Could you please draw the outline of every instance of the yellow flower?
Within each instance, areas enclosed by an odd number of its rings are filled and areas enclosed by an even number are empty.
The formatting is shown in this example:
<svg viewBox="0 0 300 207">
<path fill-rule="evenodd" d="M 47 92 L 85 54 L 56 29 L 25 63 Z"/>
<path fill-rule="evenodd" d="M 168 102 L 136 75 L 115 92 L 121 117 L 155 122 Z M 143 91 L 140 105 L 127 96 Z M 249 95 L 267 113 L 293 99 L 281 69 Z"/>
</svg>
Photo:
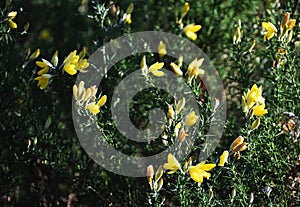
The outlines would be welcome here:
<svg viewBox="0 0 300 207">
<path fill-rule="evenodd" d="M 183 75 L 183 73 L 178 65 L 177 65 L 173 62 L 171 62 L 170 65 L 171 68 L 176 75 L 181 76 Z"/>
<path fill-rule="evenodd" d="M 63 69 L 69 74 L 71 75 L 75 75 L 77 72 L 76 68 L 75 70 L 75 65 L 73 64 L 66 64 Z"/>
<path fill-rule="evenodd" d="M 164 64 L 163 62 L 157 62 L 153 64 L 149 67 L 149 72 L 150 72 L 155 76 L 160 77 L 164 75 L 164 72 L 162 71 L 158 71 L 163 68 Z"/>
<path fill-rule="evenodd" d="M 264 36 L 264 40 L 270 40 L 276 33 L 277 35 L 277 31 L 278 31 L 276 27 L 270 22 L 262 22 L 262 25 L 267 31 Z"/>
<path fill-rule="evenodd" d="M 158 180 L 157 187 L 157 191 L 160 191 L 161 187 L 162 189 L 163 183 L 163 178 L 161 178 Z M 155 182 L 155 184 L 156 184 L 156 183 Z"/>
<path fill-rule="evenodd" d="M 280 25 L 280 26 L 281 31 L 284 35 L 285 31 L 291 30 L 295 25 L 296 21 L 296 19 L 290 19 L 290 13 L 287 12 L 284 16 L 284 17 Z"/>
<path fill-rule="evenodd" d="M 196 115 L 194 111 L 193 111 L 187 115 L 186 118 L 185 123 L 186 127 L 189 127 L 194 125 L 197 121 L 199 117 Z"/>
<path fill-rule="evenodd" d="M 286 40 L 286 43 L 289 43 L 292 39 L 293 35 L 293 31 L 290 31 L 288 34 L 288 36 Z"/>
<path fill-rule="evenodd" d="M 100 107 L 104 105 L 106 103 L 107 97 L 106 95 L 105 95 L 100 98 L 100 100 L 96 103 L 97 102 L 92 102 L 88 104 L 86 108 L 92 113 L 95 115 L 99 113 L 100 111 Z M 95 95 L 96 94 L 92 92 L 91 87 L 86 90 L 86 97 L 84 101 L 86 101 L 90 99 L 89 97 L 94 97 Z"/>
<path fill-rule="evenodd" d="M 171 170 L 167 173 L 170 174 L 172 174 L 176 172 L 178 170 L 180 170 L 182 173 L 182 170 L 180 164 L 177 160 L 173 155 L 169 153 L 168 156 L 168 162 L 163 165 L 163 167 L 167 170 Z"/>
<path fill-rule="evenodd" d="M 36 65 L 41 68 L 42 68 L 39 72 L 38 70 L 38 75 L 40 75 L 48 73 L 49 69 L 49 65 L 47 64 L 46 60 L 42 59 L 42 61 L 36 61 Z"/>
<path fill-rule="evenodd" d="M 224 165 L 227 161 L 228 160 L 229 152 L 226 150 L 225 150 L 220 157 L 220 162 L 219 160 L 218 166 L 224 166 Z"/>
<path fill-rule="evenodd" d="M 41 60 L 43 61 L 36 61 L 36 65 L 41 68 L 43 68 L 48 67 L 48 66 L 44 59 Z"/>
<path fill-rule="evenodd" d="M 160 41 L 158 48 L 158 52 L 160 57 L 162 58 L 163 56 L 167 54 L 166 47 L 166 45 L 162 42 L 164 41 Z"/>
<path fill-rule="evenodd" d="M 35 78 L 36 79 L 33 79 L 38 81 L 38 87 L 42 90 L 44 90 L 47 86 L 49 81 L 52 76 L 49 74 L 41 74 L 41 75 Z"/>
<path fill-rule="evenodd" d="M 9 12 L 8 15 L 8 20 L 10 28 L 15 29 L 17 28 L 17 24 L 12 20 L 16 17 L 17 13 L 16 11 L 11 11 L 13 12 Z"/>
<path fill-rule="evenodd" d="M 101 107 L 105 104 L 107 100 L 107 96 L 105 95 L 103 95 L 96 103 L 96 95 L 98 90 L 96 86 L 94 85 L 87 88 L 84 87 L 84 82 L 82 81 L 78 84 L 78 88 L 75 84 L 73 87 L 73 94 L 76 101 L 76 105 L 82 107 L 82 106 L 90 112 L 95 115 L 99 113 L 100 111 L 100 107 Z"/>
<path fill-rule="evenodd" d="M 201 29 L 201 25 L 195 25 L 195 23 L 191 23 L 193 24 L 190 24 L 186 26 L 185 26 L 183 30 L 186 35 L 189 39 L 193 40 L 193 41 L 197 39 L 197 35 L 196 32 L 197 32 Z"/>
<path fill-rule="evenodd" d="M 48 73 L 49 69 L 48 65 L 47 67 L 46 67 L 39 71 L 38 72 L 37 74 L 40 75 Z"/>
<path fill-rule="evenodd" d="M 97 114 L 100 112 L 99 106 L 95 103 L 97 102 L 92 102 L 87 105 L 87 109 L 92 113 L 96 115 Z"/>
<path fill-rule="evenodd" d="M 43 61 L 36 61 L 36 65 L 42 69 L 38 71 L 38 73 L 36 74 L 40 75 L 33 80 L 38 80 L 38 87 L 42 90 L 44 90 L 47 86 L 49 81 L 52 76 L 53 75 L 47 74 L 49 71 L 49 65 L 51 65 L 51 63 L 50 63 L 44 59 L 41 60 Z"/>
<path fill-rule="evenodd" d="M 253 114 L 256 116 L 262 116 L 268 113 L 268 112 L 265 108 L 265 104 L 260 104 L 262 105 L 257 105 L 253 107 Z"/>
<path fill-rule="evenodd" d="M 84 59 L 80 58 L 75 67 L 76 69 L 77 70 L 83 73 L 87 72 L 87 70 L 83 70 L 89 66 L 89 64 L 87 60 L 88 59 Z"/>
<path fill-rule="evenodd" d="M 193 78 L 197 78 L 200 75 L 202 75 L 206 72 L 202 69 L 200 69 L 200 67 L 202 64 L 204 60 L 204 58 L 199 59 L 199 61 L 196 57 L 189 65 L 188 68 L 187 73 L 188 71 L 188 77 L 190 82 Z"/>
<path fill-rule="evenodd" d="M 78 56 L 77 54 L 77 50 L 75 50 L 68 55 L 65 59 L 63 63 L 64 64 L 64 68 L 63 68 L 67 73 L 71 75 L 74 75 L 78 72 L 76 71 L 84 72 L 88 72 L 85 70 L 83 70 L 89 66 L 89 62 L 88 64 L 87 59 L 83 58 L 85 57 L 85 48 L 83 48 L 83 49 Z"/>
<path fill-rule="evenodd" d="M 287 30 L 291 30 L 295 25 L 296 23 L 296 19 L 290 19 L 288 23 L 287 24 Z"/>
<path fill-rule="evenodd" d="M 280 25 L 281 39 L 281 40 L 285 40 L 286 43 L 289 43 L 291 41 L 293 33 L 293 31 L 291 31 L 295 25 L 296 23 L 296 19 L 290 19 L 290 13 L 287 12 L 284 16 L 284 17 Z"/>
<path fill-rule="evenodd" d="M 244 142 L 244 138 L 241 136 L 240 136 L 236 138 L 232 143 L 230 147 L 230 150 L 233 154 L 234 152 L 234 158 L 237 154 L 238 156 L 237 160 L 238 159 L 240 159 L 240 152 L 246 150 L 248 147 L 248 143 Z"/>
<path fill-rule="evenodd" d="M 17 13 L 16 11 L 13 11 L 8 13 L 8 18 L 10 19 L 14 19 L 16 17 Z"/>
<path fill-rule="evenodd" d="M 251 89 L 247 94 L 247 104 L 250 109 L 255 103 L 264 104 L 265 101 L 263 97 L 262 96 L 262 86 L 261 86 L 258 88 L 256 84 L 254 84 Z"/>
<path fill-rule="evenodd" d="M 252 109 L 260 105 L 264 105 L 265 101 L 265 100 L 262 96 L 262 86 L 261 86 L 258 88 L 256 84 L 254 84 L 251 89 L 250 91 L 249 88 L 246 94 L 245 91 L 242 97 L 242 104 L 243 112 L 247 113 L 246 114 Z M 256 111 L 261 109 L 261 107 L 259 107 Z"/>
<path fill-rule="evenodd" d="M 217 165 L 215 164 L 205 164 L 205 161 L 203 161 L 195 166 L 191 166 L 189 170 L 190 176 L 195 182 L 201 183 L 203 182 L 203 178 L 209 179 L 211 175 L 211 174 L 207 172 L 214 168 Z"/>
<path fill-rule="evenodd" d="M 77 73 L 77 69 L 76 71 L 75 66 L 79 60 L 79 56 L 77 54 L 77 50 L 75 50 L 69 54 L 65 59 L 63 63 L 64 65 L 64 69 L 68 74 L 73 75 Z"/>
<path fill-rule="evenodd" d="M 146 77 L 150 71 L 154 76 L 160 77 L 164 75 L 164 72 L 162 71 L 158 71 L 163 68 L 164 64 L 163 62 L 157 62 L 153 64 L 148 68 L 146 61 L 146 56 L 143 56 L 141 63 L 142 74 L 143 73 Z"/>
</svg>

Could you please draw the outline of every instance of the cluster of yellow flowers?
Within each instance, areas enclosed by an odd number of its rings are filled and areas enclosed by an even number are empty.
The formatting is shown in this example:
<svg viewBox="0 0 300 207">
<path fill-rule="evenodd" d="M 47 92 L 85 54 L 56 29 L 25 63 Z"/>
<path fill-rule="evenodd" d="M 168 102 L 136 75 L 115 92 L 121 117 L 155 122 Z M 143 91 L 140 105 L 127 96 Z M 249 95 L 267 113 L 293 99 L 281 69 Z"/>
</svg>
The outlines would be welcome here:
<svg viewBox="0 0 300 207">
<path fill-rule="evenodd" d="M 204 181 L 205 178 L 208 179 L 211 177 L 210 171 L 217 166 L 222 167 L 228 162 L 228 158 L 231 154 L 239 160 L 240 158 L 240 153 L 248 148 L 248 143 L 243 140 L 245 139 L 241 136 L 238 136 L 231 144 L 228 150 L 223 151 L 217 163 L 206 163 L 206 161 L 203 161 L 195 165 L 192 165 L 192 158 L 185 162 L 183 168 L 178 160 L 173 155 L 169 153 L 167 159 L 167 163 L 159 167 L 154 180 L 153 181 L 154 171 L 152 165 L 148 166 L 147 170 L 148 174 L 148 181 L 151 189 L 156 193 L 162 188 L 163 184 L 163 169 L 167 171 L 167 174 L 173 174 L 179 171 L 184 175 L 188 172 L 191 179 L 200 184 Z M 265 108 L 265 100 L 262 96 L 262 87 L 258 88 L 256 84 L 254 84 L 251 89 L 244 93 L 243 98 L 243 109 L 245 113 L 258 116 L 262 116 L 267 113 L 267 110 L 263 108 Z M 180 111 L 181 111 L 185 104 L 185 98 L 179 101 L 175 110 L 170 104 L 168 108 L 168 113 L 169 121 L 174 119 Z M 187 128 L 195 124 L 199 118 L 193 111 L 187 115 L 185 120 L 185 124 Z M 179 130 L 182 127 L 180 122 L 175 125 L 175 132 L 180 141 L 185 139 L 187 135 L 183 128 L 184 138 L 180 137 L 181 136 Z M 166 139 L 167 135 L 162 136 Z"/>
<path fill-rule="evenodd" d="M 248 88 L 247 94 L 245 91 L 242 97 L 242 102 L 243 112 L 246 112 L 244 113 L 249 114 L 257 116 L 262 116 L 266 114 L 267 112 L 267 110 L 265 108 L 265 100 L 262 96 L 262 86 L 259 87 L 259 89 L 255 83 L 250 90 Z"/>
<path fill-rule="evenodd" d="M 192 165 L 192 158 L 185 162 L 183 168 L 180 163 L 173 154 L 168 154 L 167 161 L 164 165 L 159 167 L 155 175 L 155 179 L 153 181 L 154 171 L 152 165 L 148 166 L 147 170 L 148 174 L 148 182 L 151 189 L 156 193 L 162 188 L 163 184 L 163 174 L 165 169 L 168 174 L 173 174 L 178 171 L 184 175 L 188 172 L 191 179 L 200 184 L 205 180 L 203 179 L 209 179 L 211 175 L 210 171 L 217 166 L 222 167 L 228 162 L 228 157 L 232 155 L 238 159 L 240 159 L 240 153 L 248 148 L 248 143 L 243 140 L 245 139 L 241 136 L 238 136 L 232 143 L 229 148 L 229 150 L 225 150 L 221 155 L 217 163 L 206 163 L 206 161 L 203 161 L 195 165 Z M 255 85 L 244 95 L 245 99 L 245 107 L 247 106 L 249 110 L 255 110 L 255 114 L 260 116 L 268 112 L 262 110 L 253 108 L 258 104 L 259 105 L 264 104 L 264 99 L 261 95 L 262 87 L 259 88 Z M 168 106 L 168 112 L 169 122 L 175 120 L 179 113 L 184 107 L 185 103 L 185 99 L 184 98 L 177 103 L 175 111 L 171 105 Z M 194 125 L 197 121 L 199 117 L 193 111 L 187 115 L 185 119 L 185 125 L 187 128 Z M 185 129 L 181 128 L 181 124 L 179 121 L 175 126 L 175 136 L 182 142 L 188 134 L 185 133 Z M 166 139 L 168 138 L 166 134 L 162 136 Z"/>
<path fill-rule="evenodd" d="M 192 165 L 192 157 L 187 160 L 182 169 L 180 162 L 170 153 L 168 154 L 167 161 L 163 166 L 159 166 L 154 181 L 153 179 L 154 171 L 152 165 L 149 165 L 147 169 L 148 181 L 151 189 L 155 191 L 159 191 L 163 184 L 163 180 L 162 175 L 163 177 L 164 170 L 168 171 L 167 174 L 173 174 L 179 171 L 180 173 L 185 175 L 189 171 L 190 178 L 199 184 L 201 184 L 204 180 L 204 178 L 209 179 L 211 176 L 210 171 L 218 165 L 219 167 L 223 167 L 226 162 L 227 164 L 229 155 L 233 154 L 234 158 L 237 154 L 238 155 L 237 159 L 240 159 L 240 152 L 246 150 L 248 147 L 248 143 L 244 142 L 244 138 L 239 135 L 232 143 L 229 149 L 224 151 L 220 157 L 217 164 L 213 163 L 206 163 L 206 161 L 203 161 L 195 165 Z"/>
<path fill-rule="evenodd" d="M 79 86 L 74 85 L 73 88 L 73 94 L 76 101 L 76 106 L 79 107 L 78 110 L 79 114 L 81 109 L 87 110 L 86 109 L 90 112 L 95 115 L 99 113 L 100 111 L 100 107 L 101 107 L 106 103 L 107 97 L 106 95 L 101 96 L 101 97 L 97 102 L 96 99 L 96 94 L 98 90 L 98 89 L 95 85 L 88 88 L 85 88 L 84 85 L 85 84 L 82 80 L 78 85 Z"/>
<path fill-rule="evenodd" d="M 162 141 L 165 146 L 168 146 L 169 142 L 173 142 L 175 138 L 181 142 L 182 142 L 189 136 L 187 132 L 188 132 L 189 128 L 197 123 L 199 116 L 196 115 L 195 111 L 190 111 L 184 118 L 180 113 L 185 105 L 185 98 L 183 98 L 176 103 L 168 105 L 168 110 L 167 112 L 168 116 L 168 120 L 167 124 L 162 126 L 163 130 Z M 164 66 L 164 62 L 157 62 L 149 66 L 147 65 L 146 56 L 142 56 L 141 65 L 142 74 L 149 80 L 149 74 L 159 77 L 164 76 L 165 73 L 162 70 Z M 185 75 L 187 77 L 187 81 L 191 86 L 192 80 L 196 79 L 206 72 L 200 68 L 204 62 L 204 58 L 195 58 L 188 66 L 187 71 Z M 179 76 L 183 76 L 183 73 L 180 67 L 183 65 L 183 58 L 181 54 L 178 59 L 178 63 L 170 62 L 170 68 L 175 74 Z M 167 53 L 167 49 L 166 44 L 161 40 L 158 45 L 157 50 L 161 60 Z"/>
<path fill-rule="evenodd" d="M 54 76 L 48 73 L 50 68 L 54 70 L 58 63 L 58 51 L 55 51 L 55 52 L 52 57 L 50 62 L 44 59 L 41 60 L 43 61 L 36 61 L 36 65 L 40 68 L 42 69 L 37 72 L 37 73 L 39 76 L 34 79 L 38 81 L 38 87 L 42 90 L 44 90 L 47 86 L 49 82 L 50 78 L 51 78 Z"/>
<path fill-rule="evenodd" d="M 245 91 L 242 97 L 242 104 L 243 112 L 247 115 L 245 116 L 253 117 L 253 115 L 258 117 L 252 124 L 251 130 L 252 128 L 252 130 L 257 128 L 260 124 L 260 117 L 268 113 L 267 109 L 265 109 L 265 100 L 262 96 L 262 86 L 258 87 L 257 86 L 255 83 L 250 90 L 248 88 L 247 94 Z"/>
<path fill-rule="evenodd" d="M 284 42 L 282 43 L 288 44 L 292 39 L 293 35 L 293 29 L 296 24 L 296 19 L 291 19 L 290 17 L 290 13 L 286 12 L 280 24 L 280 34 L 278 37 L 279 42 Z M 273 63 L 272 67 L 277 68 L 279 68 L 284 65 L 287 61 L 286 55 L 287 53 L 287 48 L 284 47 L 284 44 L 283 45 L 281 44 L 276 53 L 276 57 Z M 275 25 L 274 25 L 270 22 L 263 22 L 262 25 L 266 31 L 264 36 L 264 40 L 269 40 L 278 34 L 278 30 Z M 297 46 L 297 42 L 295 42 L 295 46 Z"/>
<path fill-rule="evenodd" d="M 63 62 L 64 66 L 63 68 L 67 73 L 71 75 L 75 75 L 78 71 L 83 72 L 88 72 L 85 70 L 83 70 L 89 66 L 89 64 L 85 58 L 86 53 L 86 49 L 84 47 L 81 52 L 77 56 L 77 50 L 75 50 L 68 55 Z"/>
<path fill-rule="evenodd" d="M 87 70 L 84 70 L 90 65 L 85 57 L 86 53 L 86 49 L 84 47 L 81 52 L 77 56 L 77 50 L 75 50 L 68 55 L 64 60 L 61 66 L 58 67 L 58 61 L 59 63 L 58 55 L 58 51 L 55 51 L 50 61 L 47 60 L 42 58 L 41 61 L 36 61 L 36 65 L 40 68 L 42 69 L 37 72 L 38 77 L 35 78 L 36 81 L 38 81 L 38 86 L 42 91 L 46 88 L 48 84 L 50 79 L 56 75 L 53 75 L 49 74 L 50 70 L 60 69 L 62 66 L 64 71 L 71 75 L 75 75 L 78 71 L 83 72 L 87 72 Z M 33 53 L 29 59 L 34 59 L 38 57 L 40 53 L 40 50 L 38 50 L 34 53 Z"/>
<path fill-rule="evenodd" d="M 204 62 L 204 58 L 195 58 L 189 65 L 187 69 L 187 73 L 186 73 L 188 81 L 188 84 L 192 85 L 192 80 L 196 79 L 202 75 L 206 74 L 205 73 L 204 69 L 200 68 Z M 164 64 L 163 62 L 157 62 L 148 67 L 146 61 L 146 56 L 143 56 L 142 60 L 141 61 L 141 65 L 142 73 L 147 77 L 150 71 L 154 76 L 160 77 L 164 75 L 164 72 L 160 70 L 163 68 Z M 183 58 L 181 54 L 178 60 L 178 64 L 177 64 L 173 62 L 170 63 L 170 67 L 175 74 L 179 76 L 183 76 L 183 71 L 182 73 L 181 67 L 183 62 Z M 158 53 L 161 59 L 163 57 L 167 54 L 167 49 L 166 44 L 162 41 L 160 41 L 158 47 Z"/>
<path fill-rule="evenodd" d="M 281 22 L 280 26 L 280 30 L 279 41 L 284 41 L 287 43 L 291 41 L 293 34 L 293 30 L 292 30 L 296 23 L 296 19 L 290 19 L 290 13 L 287 12 L 284 16 Z M 263 27 L 266 31 L 264 35 L 264 40 L 269 40 L 273 38 L 275 34 L 276 36 L 278 32 L 278 30 L 275 25 L 268 21 L 269 22 L 262 22 L 262 25 Z"/>
</svg>

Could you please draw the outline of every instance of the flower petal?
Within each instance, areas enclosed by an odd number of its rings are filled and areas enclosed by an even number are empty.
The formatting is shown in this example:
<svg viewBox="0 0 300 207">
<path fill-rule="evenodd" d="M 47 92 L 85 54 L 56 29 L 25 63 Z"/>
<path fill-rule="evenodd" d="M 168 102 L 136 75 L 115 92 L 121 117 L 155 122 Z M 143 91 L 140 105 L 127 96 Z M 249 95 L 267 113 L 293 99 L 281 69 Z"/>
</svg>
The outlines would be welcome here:
<svg viewBox="0 0 300 207">
<path fill-rule="evenodd" d="M 260 104 L 262 105 L 258 105 L 253 107 L 253 114 L 256 116 L 262 116 L 268 113 L 268 112 L 265 108 L 264 110 L 265 106 L 264 104 Z"/>
<path fill-rule="evenodd" d="M 201 183 L 203 182 L 203 178 L 202 173 L 204 172 L 195 166 L 191 166 L 189 170 L 190 176 L 195 182 Z"/>
<path fill-rule="evenodd" d="M 193 32 L 189 31 L 186 31 L 185 33 L 187 37 L 193 41 L 195 41 L 197 38 L 197 34 Z"/>
<path fill-rule="evenodd" d="M 229 152 L 226 150 L 225 150 L 220 157 L 220 162 L 219 160 L 218 166 L 224 166 L 224 165 L 227 161 L 228 160 Z"/>
<path fill-rule="evenodd" d="M 68 64 L 63 66 L 65 67 L 63 68 L 67 73 L 71 75 L 75 75 L 77 72 L 76 68 L 75 70 L 75 65 L 73 64 Z"/>
<path fill-rule="evenodd" d="M 276 33 L 278 31 L 276 27 L 270 22 L 262 22 L 262 26 L 268 31 L 275 32 Z"/>
<path fill-rule="evenodd" d="M 100 108 L 102 106 L 106 103 L 107 99 L 107 96 L 105 95 L 103 95 L 97 103 L 97 104 Z"/>
<path fill-rule="evenodd" d="M 181 76 L 183 75 L 183 73 L 178 65 L 177 65 L 173 62 L 171 62 L 170 65 L 171 68 L 176 75 Z"/>
<path fill-rule="evenodd" d="M 156 71 L 158 70 L 150 72 L 155 76 L 158 77 L 162 77 L 164 74 L 164 72 L 160 71 Z"/>
<path fill-rule="evenodd" d="M 149 67 L 149 72 L 151 72 L 157 70 L 162 69 L 164 65 L 164 63 L 162 62 L 158 63 L 160 62 L 157 62 L 153 64 Z"/>
<path fill-rule="evenodd" d="M 39 71 L 38 72 L 37 74 L 40 75 L 48 73 L 49 69 L 49 68 L 47 65 L 46 67 Z"/>
<path fill-rule="evenodd" d="M 215 164 L 205 164 L 199 163 L 202 165 L 197 165 L 195 166 L 201 169 L 201 170 L 208 171 L 212 169 L 217 165 Z"/>
</svg>

